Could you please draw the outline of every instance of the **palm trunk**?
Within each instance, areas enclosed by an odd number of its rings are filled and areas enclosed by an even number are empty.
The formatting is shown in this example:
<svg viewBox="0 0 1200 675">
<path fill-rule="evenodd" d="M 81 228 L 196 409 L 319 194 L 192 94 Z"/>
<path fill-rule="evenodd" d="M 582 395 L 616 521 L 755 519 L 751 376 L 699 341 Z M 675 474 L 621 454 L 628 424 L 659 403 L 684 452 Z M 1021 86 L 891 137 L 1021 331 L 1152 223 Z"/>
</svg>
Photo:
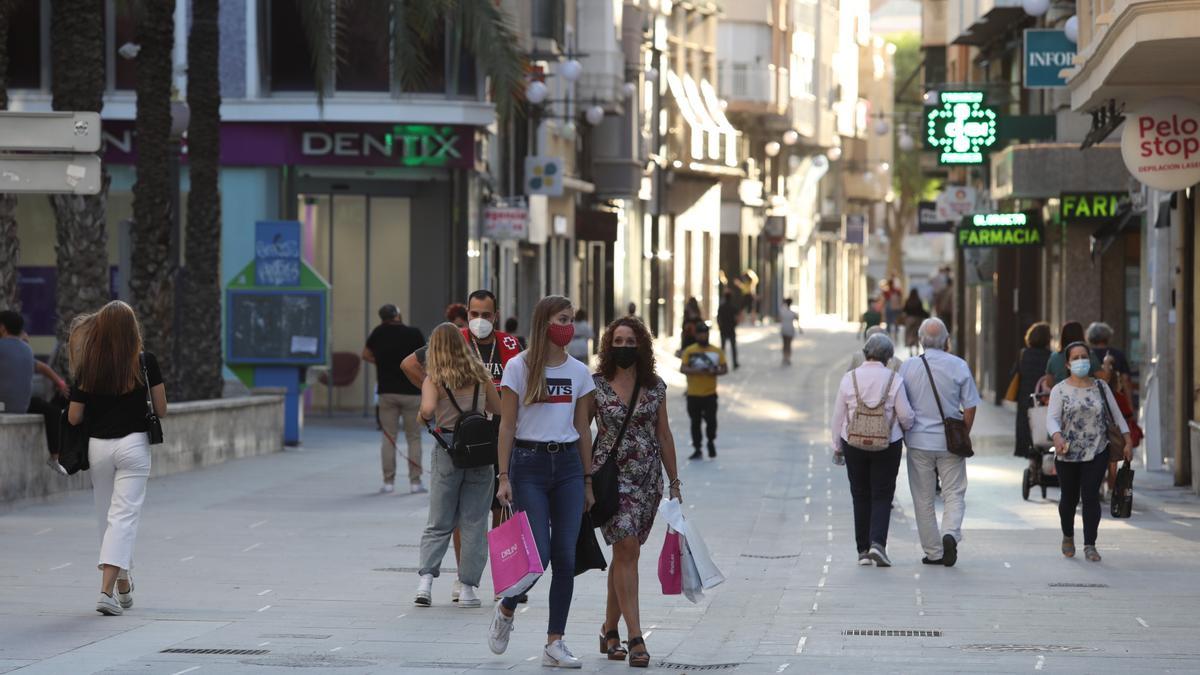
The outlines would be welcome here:
<svg viewBox="0 0 1200 675">
<path fill-rule="evenodd" d="M 221 337 L 221 280 L 220 276 L 221 208 L 219 185 L 220 108 L 218 0 L 192 0 L 192 25 L 188 41 L 188 101 L 191 113 L 188 132 L 191 187 L 187 207 L 186 264 L 180 279 L 183 286 L 180 311 L 188 317 L 189 329 L 179 336 L 180 371 L 188 374 L 182 392 L 184 399 L 220 398 L 223 388 Z"/>
<path fill-rule="evenodd" d="M 137 179 L 133 187 L 133 224 L 131 228 L 131 250 L 130 290 L 132 303 L 141 320 L 145 348 L 158 357 L 170 398 L 178 398 L 179 381 L 175 369 L 173 320 L 176 264 L 172 259 L 172 163 L 179 160 L 171 155 L 178 150 L 170 141 L 171 121 L 172 54 L 174 31 L 174 0 L 156 0 L 141 4 L 137 22 L 137 34 L 141 49 L 137 57 L 136 116 L 137 152 Z"/>
<path fill-rule="evenodd" d="M 888 251 L 887 274 L 888 278 L 904 279 L 904 241 L 908 228 L 907 214 L 910 210 L 901 206 L 890 208 L 891 222 L 887 224 L 888 242 Z"/>
<path fill-rule="evenodd" d="M 20 307 L 17 267 L 19 261 L 20 245 L 15 217 L 16 195 L 0 194 L 0 306 L 19 311 Z M 7 110 L 7 85 L 8 57 L 6 49 L 0 49 L 0 110 Z M 7 45 L 8 37 L 9 21 L 13 4 L 12 0 L 0 0 L 0 45 Z"/>
<path fill-rule="evenodd" d="M 109 175 L 103 171 L 100 194 L 88 196 L 51 195 L 50 199 L 56 220 L 56 242 L 57 274 L 56 301 L 57 316 L 56 333 L 60 347 L 52 365 L 58 372 L 67 372 L 66 350 L 62 348 L 69 336 L 70 323 L 79 314 L 96 310 L 110 298 L 109 264 L 107 250 L 106 205 Z M 57 0 L 51 4 L 52 84 L 54 110 L 100 112 L 103 105 L 105 73 L 103 4 L 90 0 Z"/>
</svg>

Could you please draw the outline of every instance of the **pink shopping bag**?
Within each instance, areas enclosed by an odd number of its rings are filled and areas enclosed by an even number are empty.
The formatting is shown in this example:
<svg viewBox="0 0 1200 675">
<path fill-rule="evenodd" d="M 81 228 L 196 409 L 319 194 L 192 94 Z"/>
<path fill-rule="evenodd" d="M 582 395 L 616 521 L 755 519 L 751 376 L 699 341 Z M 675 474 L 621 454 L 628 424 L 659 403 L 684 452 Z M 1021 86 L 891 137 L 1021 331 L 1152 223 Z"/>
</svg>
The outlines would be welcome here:
<svg viewBox="0 0 1200 675">
<path fill-rule="evenodd" d="M 504 597 L 511 597 L 522 594 L 530 588 L 544 572 L 535 540 L 525 512 L 516 512 L 511 518 L 487 533 L 491 568 L 495 593 Z"/>
<path fill-rule="evenodd" d="M 680 535 L 672 529 L 668 528 L 659 560 L 658 573 L 664 595 L 678 595 L 682 593 L 681 542 Z"/>
</svg>

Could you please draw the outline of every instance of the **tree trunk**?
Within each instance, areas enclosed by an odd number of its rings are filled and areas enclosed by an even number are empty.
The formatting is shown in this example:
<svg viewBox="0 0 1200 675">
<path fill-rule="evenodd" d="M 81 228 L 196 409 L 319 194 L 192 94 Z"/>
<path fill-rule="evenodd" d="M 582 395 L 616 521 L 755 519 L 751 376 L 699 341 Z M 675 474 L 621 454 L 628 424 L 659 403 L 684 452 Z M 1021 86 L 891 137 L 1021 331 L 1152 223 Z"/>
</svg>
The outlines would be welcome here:
<svg viewBox="0 0 1200 675">
<path fill-rule="evenodd" d="M 131 252 L 130 289 L 132 304 L 141 319 L 145 349 L 157 355 L 170 398 L 178 398 L 179 386 L 174 357 L 174 289 L 176 266 L 171 256 L 172 218 L 172 163 L 179 160 L 174 154 L 178 149 L 171 141 L 172 52 L 174 32 L 174 0 L 157 0 L 140 4 L 137 21 L 137 34 L 141 49 L 137 57 L 136 112 L 137 178 L 133 188 L 133 224 L 131 228 Z"/>
<path fill-rule="evenodd" d="M 109 178 L 106 170 L 102 170 L 101 192 L 92 196 L 50 195 L 50 201 L 56 217 L 56 246 L 57 268 L 56 304 L 57 315 L 56 334 L 59 344 L 52 366 L 59 372 L 67 372 L 66 342 L 71 321 L 79 314 L 94 311 L 110 299 L 109 263 L 107 249 L 106 206 Z M 51 5 L 52 85 L 52 106 L 55 110 L 101 112 L 105 82 L 105 44 L 103 4 L 90 0 L 55 0 Z"/>
<path fill-rule="evenodd" d="M 191 114 L 188 132 L 189 144 L 190 190 L 187 208 L 186 263 L 181 276 L 183 287 L 180 310 L 188 319 L 189 329 L 179 336 L 180 372 L 187 373 L 182 392 L 184 400 L 221 397 L 224 383 L 222 370 L 220 249 L 221 243 L 221 205 L 219 189 L 220 105 L 218 0 L 192 0 L 192 25 L 188 40 L 188 101 Z"/>
<path fill-rule="evenodd" d="M 0 194 L 0 306 L 20 312 L 20 301 L 18 284 L 17 267 L 19 261 L 20 247 L 15 217 L 16 195 Z M 8 102 L 7 91 L 8 56 L 6 49 L 0 48 L 0 110 L 6 110 Z M 9 24 L 13 0 L 0 0 L 0 46 L 7 45 Z"/>
</svg>

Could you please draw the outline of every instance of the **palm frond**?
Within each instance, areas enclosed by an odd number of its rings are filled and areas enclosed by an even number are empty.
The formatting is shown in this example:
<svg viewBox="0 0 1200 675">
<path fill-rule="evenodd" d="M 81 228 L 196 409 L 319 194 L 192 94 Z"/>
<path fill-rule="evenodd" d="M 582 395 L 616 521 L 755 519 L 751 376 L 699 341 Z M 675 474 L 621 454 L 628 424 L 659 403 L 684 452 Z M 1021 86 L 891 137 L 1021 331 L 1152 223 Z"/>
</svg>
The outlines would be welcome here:
<svg viewBox="0 0 1200 675">
<path fill-rule="evenodd" d="M 297 0 L 297 6 L 311 57 L 314 79 L 314 86 L 318 99 L 318 106 L 323 108 L 324 98 L 329 85 L 333 79 L 337 65 L 337 43 L 335 37 L 339 31 L 338 22 L 338 13 L 330 0 Z"/>
<path fill-rule="evenodd" d="M 429 19 L 427 9 L 430 3 L 419 0 L 392 0 L 392 73 L 393 83 L 399 90 L 409 90 L 414 89 L 427 80 L 430 70 L 430 62 L 423 48 L 425 22 L 436 23 L 436 18 Z"/>
<path fill-rule="evenodd" d="M 524 99 L 525 77 L 528 68 L 526 58 L 520 47 L 519 40 L 506 13 L 491 0 L 457 0 L 458 8 L 457 16 L 462 23 L 461 29 L 466 48 L 477 57 L 491 83 L 493 97 L 501 122 L 505 121 L 520 110 L 519 103 Z"/>
</svg>

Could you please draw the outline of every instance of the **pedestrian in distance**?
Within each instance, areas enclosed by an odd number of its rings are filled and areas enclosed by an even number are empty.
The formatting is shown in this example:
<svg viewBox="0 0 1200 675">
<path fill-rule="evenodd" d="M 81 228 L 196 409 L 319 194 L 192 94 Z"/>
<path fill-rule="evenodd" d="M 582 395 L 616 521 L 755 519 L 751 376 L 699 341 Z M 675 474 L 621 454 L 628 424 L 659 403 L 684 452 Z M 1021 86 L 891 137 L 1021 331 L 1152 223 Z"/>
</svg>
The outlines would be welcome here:
<svg viewBox="0 0 1200 675">
<path fill-rule="evenodd" d="M 918 290 L 913 287 L 903 307 L 902 318 L 905 330 L 905 344 L 909 351 L 909 356 L 915 356 L 919 350 L 918 335 L 920 323 L 931 316 L 925 307 Z"/>
<path fill-rule="evenodd" d="M 873 296 L 869 299 L 867 308 L 860 318 L 859 334 L 865 340 L 869 336 L 867 332 L 874 328 L 880 328 L 885 334 L 887 330 L 880 327 L 884 317 L 881 312 L 881 308 L 882 302 L 879 296 Z"/>
<path fill-rule="evenodd" d="M 404 375 L 401 369 L 403 360 L 425 344 L 425 339 L 418 328 L 405 324 L 397 307 L 392 304 L 384 304 L 378 311 L 381 322 L 370 334 L 361 354 L 363 360 L 376 366 L 379 401 L 379 422 L 382 430 L 381 461 L 383 480 L 380 492 L 386 494 L 393 493 L 396 474 L 397 437 L 402 419 L 406 440 L 408 475 L 412 494 L 427 491 L 421 482 L 422 464 L 421 428 L 418 420 L 421 392 L 419 386 L 414 386 Z"/>
<path fill-rule="evenodd" d="M 675 448 L 666 409 L 666 385 L 656 372 L 651 336 L 640 319 L 625 317 L 611 323 L 602 337 L 598 372 L 592 376 L 596 387 L 591 413 L 597 424 L 598 433 L 594 443 L 593 472 L 613 457 L 617 468 L 618 506 L 616 514 L 606 523 L 598 523 L 606 542 L 614 548 L 608 575 L 608 594 L 605 619 L 600 633 L 600 652 L 612 660 L 624 660 L 628 655 L 630 667 L 648 667 L 650 659 L 640 623 L 638 562 L 641 548 L 649 537 L 663 492 L 662 472 L 665 468 L 671 498 L 681 500 Z M 625 621 L 629 637 L 627 650 L 621 643 L 618 624 L 622 617 Z"/>
<path fill-rule="evenodd" d="M 1059 335 L 1059 350 L 1053 353 L 1047 361 L 1044 382 L 1044 388 L 1049 389 L 1070 377 L 1070 372 L 1066 352 L 1068 346 L 1078 342 L 1084 342 L 1084 330 L 1081 323 L 1074 321 L 1068 321 L 1062 325 Z M 1093 376 L 1102 367 L 1100 362 L 1093 353 L 1091 357 L 1092 367 L 1088 375 Z"/>
<path fill-rule="evenodd" d="M 689 298 L 685 301 L 683 317 L 680 330 L 680 353 L 695 342 L 695 333 L 696 325 L 704 320 L 703 315 L 698 301 L 694 296 Z"/>
<path fill-rule="evenodd" d="M 637 304 L 631 300 L 626 307 L 626 315 L 629 317 L 637 317 Z"/>
<path fill-rule="evenodd" d="M 834 453 L 842 455 L 850 484 L 854 512 L 855 534 L 859 565 L 890 567 L 891 562 L 887 554 L 887 539 L 897 476 L 901 459 L 904 432 L 911 428 L 915 417 L 905 392 L 903 380 L 886 365 L 894 356 L 894 344 L 885 334 L 876 334 L 869 338 L 863 348 L 865 362 L 843 376 L 834 403 L 831 425 Z"/>
<path fill-rule="evenodd" d="M 1130 431 L 1132 446 L 1136 450 L 1145 434 L 1137 422 L 1137 415 L 1113 354 L 1109 353 L 1104 357 L 1101 370 L 1097 373 L 1096 378 L 1108 386 L 1116 402 L 1121 415 L 1124 419 Z M 1111 496 L 1116 486 L 1118 466 L 1122 458 L 1110 452 L 1108 472 L 1106 480 L 1107 496 Z"/>
<path fill-rule="evenodd" d="M 575 330 L 572 340 L 567 349 L 569 355 L 587 365 L 590 361 L 592 341 L 595 337 L 595 332 L 588 320 L 586 310 L 580 309 L 575 312 Z"/>
<path fill-rule="evenodd" d="M 572 303 L 566 297 L 554 295 L 543 298 L 534 308 L 528 349 L 509 361 L 502 378 L 501 423 L 498 451 L 500 472 L 497 500 L 526 512 L 543 566 L 552 565 L 547 638 L 542 657 L 543 667 L 581 668 L 581 661 L 570 652 L 563 640 L 574 589 L 575 553 L 583 515 L 595 502 L 591 485 L 592 453 L 589 416 L 595 384 L 586 366 L 565 352 L 574 332 Z M 517 599 L 507 597 L 497 604 L 489 632 L 489 648 L 497 655 L 507 651 Z"/>
<path fill-rule="evenodd" d="M 779 312 L 780 334 L 782 342 L 782 365 L 791 366 L 792 348 L 792 343 L 797 334 L 803 334 L 803 330 L 798 327 L 798 314 L 791 309 L 793 302 L 791 298 L 785 298 Z"/>
<path fill-rule="evenodd" d="M 58 461 L 59 422 L 62 410 L 67 407 L 70 389 L 68 384 L 50 366 L 34 357 L 24 325 L 24 319 L 20 313 L 12 310 L 0 311 L 0 413 L 16 414 L 25 413 L 43 416 L 49 456 L 46 464 L 59 475 L 68 475 Z M 54 395 L 47 399 L 34 393 L 34 375 L 40 375 L 53 384 Z"/>
<path fill-rule="evenodd" d="M 862 348 L 858 348 L 852 353 L 849 366 L 846 372 L 853 371 L 864 363 L 866 359 Z M 864 337 L 864 348 L 865 342 L 875 335 L 887 335 L 886 330 L 881 326 L 875 325 L 866 329 Z M 901 364 L 900 360 L 893 356 L 885 365 L 890 369 L 894 371 L 899 372 Z"/>
<path fill-rule="evenodd" d="M 518 341 L 521 350 L 527 349 L 528 344 L 526 338 L 523 336 L 518 335 L 519 323 L 516 317 L 509 317 L 505 322 L 504 327 L 504 331 L 513 337 Z"/>
<path fill-rule="evenodd" d="M 467 328 L 469 324 L 468 307 L 460 303 L 452 303 L 446 307 L 444 316 L 446 321 L 451 323 L 460 329 Z"/>
<path fill-rule="evenodd" d="M 922 563 L 952 567 L 956 562 L 961 541 L 967 481 L 966 458 L 948 452 L 942 410 L 948 419 L 961 419 L 969 434 L 981 399 L 967 362 L 948 352 L 949 336 L 946 326 L 940 319 L 932 318 L 921 323 L 918 333 L 924 352 L 920 357 L 906 360 L 900 370 L 908 400 L 914 410 L 915 421 L 905 435 L 910 490 L 914 501 L 914 514 L 921 543 L 926 555 Z M 944 506 L 940 530 L 934 503 L 939 479 Z"/>
<path fill-rule="evenodd" d="M 694 451 L 688 458 L 694 460 L 702 458 L 701 445 L 702 440 L 701 423 L 705 426 L 709 458 L 716 458 L 717 418 L 718 405 L 717 379 L 729 372 L 724 350 L 710 343 L 710 329 L 707 323 L 699 323 L 697 327 L 696 342 L 682 353 L 680 371 L 687 376 L 687 409 L 691 425 L 691 434 Z"/>
<path fill-rule="evenodd" d="M 1114 333 L 1112 327 L 1103 322 L 1091 322 L 1085 332 L 1085 336 L 1095 361 L 1100 362 L 1102 367 L 1107 357 L 1112 357 L 1115 370 L 1121 382 L 1121 386 L 1117 388 L 1124 391 L 1132 391 L 1132 372 L 1128 360 L 1122 351 L 1110 345 Z"/>
<path fill-rule="evenodd" d="M 151 468 L 152 414 L 162 419 L 167 411 L 166 393 L 158 363 L 153 353 L 144 352 L 141 332 L 133 309 L 122 301 L 112 301 L 95 313 L 74 319 L 69 341 L 70 368 L 74 384 L 71 390 L 67 421 L 74 426 L 83 425 L 89 438 L 88 455 L 101 543 L 98 564 L 101 575 L 100 595 L 95 610 L 107 616 L 120 615 L 133 606 L 134 581 L 131 575 L 137 532 Z"/>
<path fill-rule="evenodd" d="M 465 608 L 478 608 L 482 604 L 476 592 L 487 558 L 486 534 L 489 510 L 493 499 L 494 471 L 492 466 L 456 468 L 448 450 L 453 444 L 455 428 L 461 416 L 470 411 L 499 414 L 500 398 L 483 363 L 471 352 L 459 329 L 453 323 L 442 323 L 431 333 L 427 356 L 427 376 L 422 386 L 420 415 L 424 425 L 436 424 L 438 439 L 431 458 L 430 501 L 428 521 L 420 542 L 420 581 L 414 600 L 415 605 L 425 607 L 432 605 L 432 583 L 440 574 L 441 563 L 454 531 L 460 531 L 461 551 L 458 555 L 458 606 Z"/>
<path fill-rule="evenodd" d="M 1029 411 L 1033 405 L 1032 398 L 1037 388 L 1038 382 L 1046 371 L 1046 364 L 1051 356 L 1050 345 L 1051 335 L 1049 323 L 1037 322 L 1030 326 L 1024 337 L 1024 345 L 1011 371 L 1011 377 L 1017 378 L 1016 397 L 1017 404 L 1014 456 L 1028 458 L 1035 471 L 1037 470 L 1036 464 L 1042 462 L 1042 452 L 1035 447 L 1029 422 Z"/>
<path fill-rule="evenodd" d="M 1087 344 L 1080 341 L 1069 345 L 1065 349 L 1070 376 L 1051 390 L 1047 421 L 1047 431 L 1052 437 L 1056 455 L 1055 460 L 1060 486 L 1059 512 L 1063 537 L 1061 551 L 1066 558 L 1075 556 L 1074 527 L 1076 509 L 1082 498 L 1085 558 L 1098 563 L 1102 558 L 1095 547 L 1101 515 L 1099 491 L 1109 463 L 1109 442 L 1106 425 L 1114 422 L 1122 433 L 1124 444 L 1119 458 L 1130 462 L 1133 448 L 1130 430 L 1109 387 L 1091 376 L 1092 354 Z"/>
<path fill-rule="evenodd" d="M 898 339 L 900 322 L 903 311 L 903 295 L 899 283 L 893 278 L 889 278 L 882 283 L 881 292 L 883 303 L 883 311 L 888 333 L 894 342 Z"/>
<path fill-rule="evenodd" d="M 734 369 L 740 368 L 737 347 L 737 328 L 743 315 L 742 309 L 732 292 L 726 291 L 717 312 L 717 323 L 721 336 L 721 351 L 729 350 L 729 354 L 732 359 Z"/>
</svg>

